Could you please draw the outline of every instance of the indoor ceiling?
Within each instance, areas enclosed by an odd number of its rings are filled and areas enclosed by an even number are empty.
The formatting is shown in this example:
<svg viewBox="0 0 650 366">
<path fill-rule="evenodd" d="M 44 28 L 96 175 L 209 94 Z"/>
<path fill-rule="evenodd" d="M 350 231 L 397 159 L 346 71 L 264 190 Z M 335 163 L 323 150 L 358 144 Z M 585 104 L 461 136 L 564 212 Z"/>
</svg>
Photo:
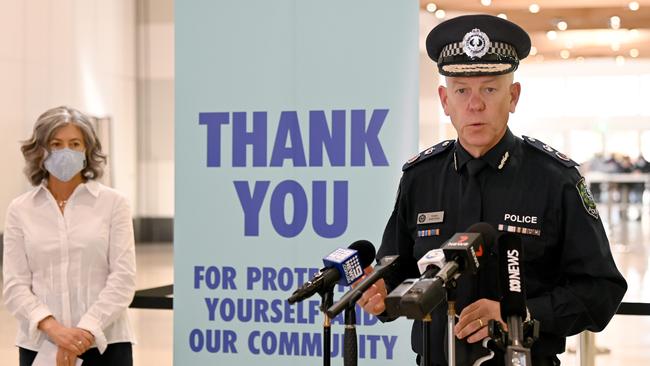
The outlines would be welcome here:
<svg viewBox="0 0 650 366">
<path fill-rule="evenodd" d="M 472 13 L 484 13 L 505 16 L 525 29 L 531 37 L 533 47 L 531 60 L 579 59 L 599 57 L 614 58 L 650 58 L 650 0 L 508 0 L 419 0 L 422 10 L 430 12 L 432 17 L 444 20 L 458 15 Z"/>
</svg>

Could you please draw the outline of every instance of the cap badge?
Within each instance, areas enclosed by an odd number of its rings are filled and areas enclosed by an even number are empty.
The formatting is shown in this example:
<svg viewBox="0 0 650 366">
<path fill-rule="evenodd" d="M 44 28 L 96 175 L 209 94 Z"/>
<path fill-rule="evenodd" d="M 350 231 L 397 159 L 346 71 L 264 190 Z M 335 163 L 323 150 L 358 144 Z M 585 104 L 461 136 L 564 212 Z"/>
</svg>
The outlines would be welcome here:
<svg viewBox="0 0 650 366">
<path fill-rule="evenodd" d="M 463 41 L 463 50 L 466 55 L 472 58 L 481 58 L 487 53 L 490 46 L 490 41 L 487 35 L 479 29 L 477 27 L 471 31 L 465 34 Z"/>
</svg>

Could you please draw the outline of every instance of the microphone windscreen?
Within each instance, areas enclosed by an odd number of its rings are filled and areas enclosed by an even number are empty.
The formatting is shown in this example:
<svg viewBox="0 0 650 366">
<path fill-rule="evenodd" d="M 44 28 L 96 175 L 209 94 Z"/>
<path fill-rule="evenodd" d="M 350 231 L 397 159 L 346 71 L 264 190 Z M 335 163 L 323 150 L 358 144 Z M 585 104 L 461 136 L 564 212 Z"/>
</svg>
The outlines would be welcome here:
<svg viewBox="0 0 650 366">
<path fill-rule="evenodd" d="M 484 245 L 488 248 L 493 246 L 493 244 L 497 235 L 497 232 L 494 227 L 490 224 L 484 222 L 480 222 L 472 225 L 467 229 L 467 233 L 468 232 L 480 233 L 484 241 Z"/>
<path fill-rule="evenodd" d="M 519 236 L 511 233 L 502 233 L 497 240 L 499 255 L 499 281 L 502 295 L 501 306 L 501 315 L 504 320 L 509 316 L 515 316 L 526 317 L 526 301 L 524 279 L 523 247 Z"/>
<path fill-rule="evenodd" d="M 351 244 L 351 245 L 347 248 L 357 250 L 357 254 L 362 268 L 364 269 L 372 264 L 376 254 L 375 248 L 373 244 L 367 240 L 358 240 Z"/>
</svg>

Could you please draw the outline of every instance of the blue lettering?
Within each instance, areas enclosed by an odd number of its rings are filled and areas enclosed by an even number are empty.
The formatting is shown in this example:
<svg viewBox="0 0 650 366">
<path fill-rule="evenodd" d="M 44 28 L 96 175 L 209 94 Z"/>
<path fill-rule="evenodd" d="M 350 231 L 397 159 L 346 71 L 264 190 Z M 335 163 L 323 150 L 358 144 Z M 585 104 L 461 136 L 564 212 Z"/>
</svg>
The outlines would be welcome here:
<svg viewBox="0 0 650 366">
<path fill-rule="evenodd" d="M 257 355 L 260 353 L 259 348 L 256 347 L 255 343 L 255 339 L 260 337 L 260 332 L 258 331 L 253 331 L 249 334 L 248 341 L 248 346 L 251 353 Z"/>
<path fill-rule="evenodd" d="M 252 290 L 256 282 L 259 282 L 262 277 L 262 273 L 260 269 L 256 267 L 247 267 L 247 290 Z"/>
<path fill-rule="evenodd" d="M 397 338 L 397 336 L 382 336 L 382 339 L 384 343 L 386 350 L 386 359 L 393 359 L 393 354 L 394 348 L 396 344 Z"/>
<path fill-rule="evenodd" d="M 263 352 L 267 355 L 270 355 L 274 353 L 277 348 L 277 340 L 274 333 L 270 331 L 266 331 L 262 336 L 262 342 L 261 342 Z"/>
<path fill-rule="evenodd" d="M 221 301 L 220 311 L 220 315 L 223 320 L 228 322 L 233 320 L 235 316 L 235 305 L 232 299 L 228 298 L 226 298 Z"/>
<path fill-rule="evenodd" d="M 366 118 L 366 110 L 351 110 L 351 166 L 365 166 L 365 148 L 367 147 L 373 166 L 388 166 L 388 162 L 381 145 L 378 135 L 388 113 L 389 109 L 375 109 L 372 113 L 367 129 L 365 124 Z"/>
<path fill-rule="evenodd" d="M 325 114 L 325 111 L 319 110 L 317 111 L 310 111 L 309 118 L 310 125 L 309 136 L 309 158 L 311 167 L 323 167 L 323 148 L 326 150 L 331 166 L 336 167 L 340 167 L 345 165 L 345 135 L 346 110 L 332 110 L 332 127 L 330 132 Z"/>
<path fill-rule="evenodd" d="M 266 166 L 267 156 L 267 112 L 253 112 L 253 131 L 247 132 L 246 119 L 247 121 L 246 112 L 233 112 L 233 122 L 232 155 L 233 167 L 245 167 L 247 160 L 247 145 L 251 145 L 253 152 L 253 167 L 262 167 Z"/>
<path fill-rule="evenodd" d="M 235 344 L 237 337 L 235 332 L 231 330 L 227 330 L 209 329 L 205 330 L 205 335 L 200 329 L 195 329 L 190 332 L 189 345 L 193 352 L 201 352 L 204 348 L 211 353 L 217 353 L 221 351 L 224 353 L 238 353 Z"/>
<path fill-rule="evenodd" d="M 322 338 L 320 333 L 313 334 L 311 333 L 302 333 L 302 342 L 301 355 L 305 356 L 308 355 L 312 355 L 322 356 Z"/>
<path fill-rule="evenodd" d="M 247 181 L 234 181 L 235 188 L 241 204 L 244 214 L 245 228 L 244 230 L 245 236 L 259 236 L 259 213 L 270 183 L 269 181 L 259 181 L 255 182 L 254 191 L 252 195 Z"/>
<path fill-rule="evenodd" d="M 334 181 L 333 216 L 333 220 L 331 225 L 327 223 L 326 212 L 327 207 L 326 190 L 326 181 L 314 181 L 312 186 L 313 190 L 312 194 L 313 198 L 313 211 L 312 224 L 315 232 L 320 236 L 326 238 L 334 238 L 342 235 L 347 230 L 348 216 L 348 181 Z"/>
<path fill-rule="evenodd" d="M 279 355 L 298 355 L 299 343 L 299 334 L 296 332 L 289 333 L 285 332 L 281 332 L 279 340 Z"/>
<path fill-rule="evenodd" d="M 293 166 L 300 167 L 306 166 L 305 155 L 297 113 L 294 111 L 281 112 L 280 119 L 272 153 L 271 158 L 270 166 L 275 167 L 282 167 L 284 159 L 292 159 Z M 286 147 L 286 140 L 289 139 L 291 147 Z"/>
<path fill-rule="evenodd" d="M 220 300 L 217 298 L 209 298 L 205 297 L 205 302 L 207 306 L 209 315 L 209 320 L 213 322 L 216 318 L 216 309 Z"/>
<path fill-rule="evenodd" d="M 308 207 L 307 206 L 307 198 L 305 192 L 298 182 L 291 180 L 287 180 L 278 184 L 271 197 L 271 221 L 274 228 L 278 234 L 284 237 L 290 238 L 297 236 L 303 229 L 306 223 Z M 293 218 L 291 222 L 286 222 L 285 211 L 285 203 L 287 195 L 291 195 L 293 199 Z"/>
<path fill-rule="evenodd" d="M 194 329 L 190 332 L 189 339 L 189 343 L 190 349 L 194 352 L 199 352 L 203 349 L 204 345 L 204 340 L 203 333 L 198 329 Z"/>
<path fill-rule="evenodd" d="M 207 167 L 219 167 L 221 164 L 221 125 L 229 123 L 229 113 L 220 112 L 222 113 L 199 113 L 199 124 L 203 125 L 207 125 Z"/>
</svg>

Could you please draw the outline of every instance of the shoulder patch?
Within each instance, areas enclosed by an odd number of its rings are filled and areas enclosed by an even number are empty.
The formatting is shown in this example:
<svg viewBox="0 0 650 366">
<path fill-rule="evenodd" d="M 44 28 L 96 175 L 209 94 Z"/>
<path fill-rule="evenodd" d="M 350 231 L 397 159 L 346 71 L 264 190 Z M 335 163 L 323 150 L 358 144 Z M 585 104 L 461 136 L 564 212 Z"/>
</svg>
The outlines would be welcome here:
<svg viewBox="0 0 650 366">
<path fill-rule="evenodd" d="M 551 157 L 556 161 L 568 167 L 572 167 L 579 166 L 579 164 L 572 160 L 567 156 L 561 152 L 558 151 L 546 144 L 534 138 L 526 136 L 522 136 L 527 145 L 531 146 L 540 151 Z"/>
<path fill-rule="evenodd" d="M 583 177 L 577 182 L 576 186 L 583 205 L 587 213 L 596 219 L 600 218 L 599 217 L 599 213 L 596 206 L 593 196 L 590 190 L 585 182 L 585 178 Z"/>
<path fill-rule="evenodd" d="M 405 171 L 411 167 L 431 157 L 439 154 L 447 150 L 454 145 L 454 140 L 445 140 L 415 155 L 409 159 L 407 161 L 402 167 L 402 171 Z"/>
</svg>

